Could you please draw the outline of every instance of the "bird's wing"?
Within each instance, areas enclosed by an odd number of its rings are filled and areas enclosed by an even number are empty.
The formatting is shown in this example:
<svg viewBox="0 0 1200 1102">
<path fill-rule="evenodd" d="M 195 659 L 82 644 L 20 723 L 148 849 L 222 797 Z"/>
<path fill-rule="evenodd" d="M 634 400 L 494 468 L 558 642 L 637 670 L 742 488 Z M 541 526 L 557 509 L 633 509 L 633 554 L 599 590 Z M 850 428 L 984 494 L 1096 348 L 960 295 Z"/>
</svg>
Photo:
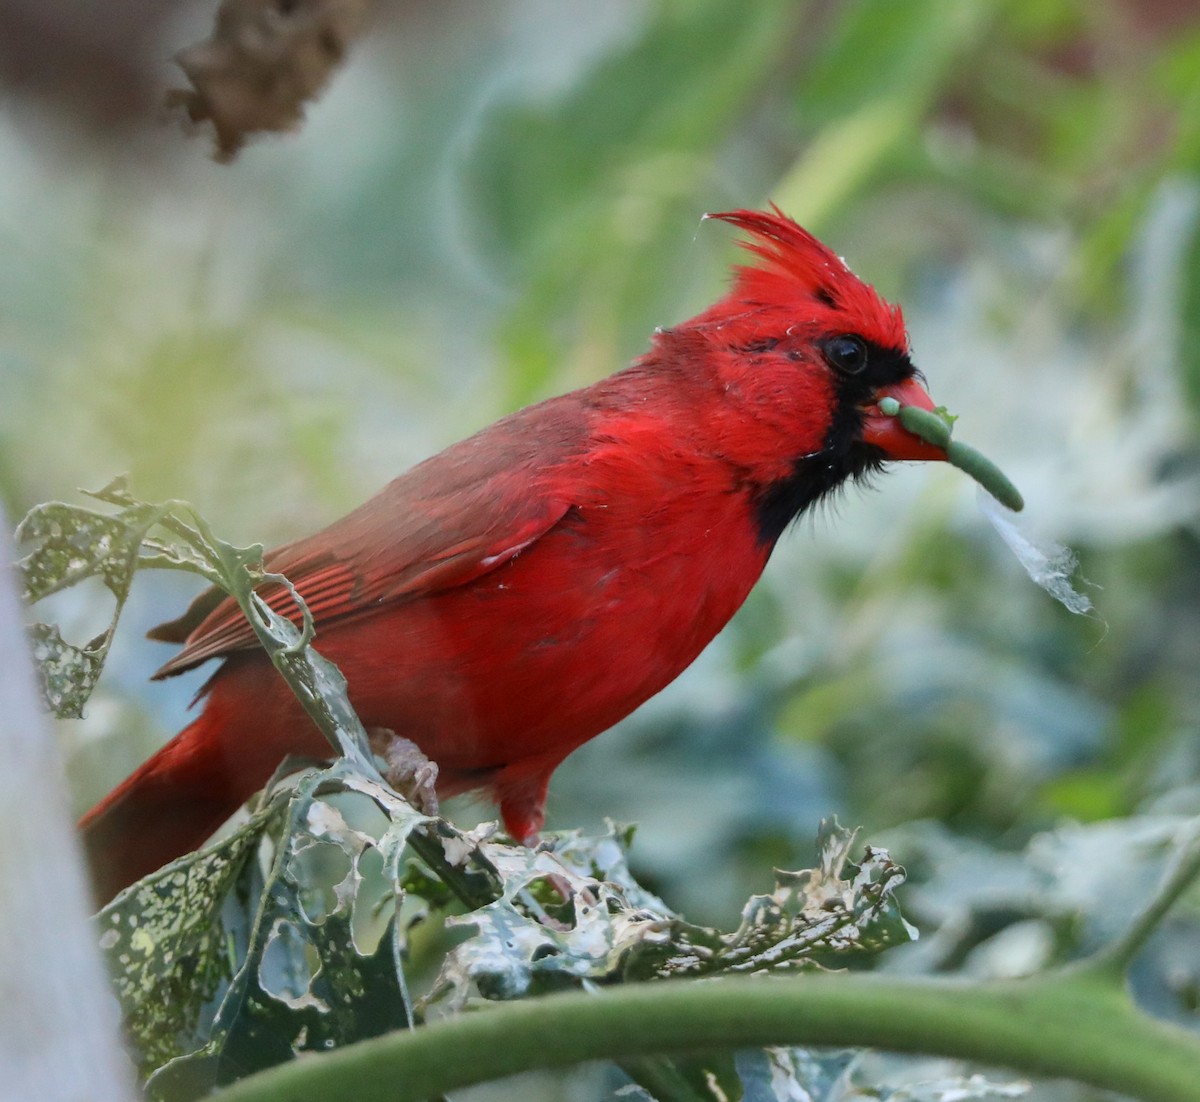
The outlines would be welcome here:
<svg viewBox="0 0 1200 1102">
<path fill-rule="evenodd" d="M 277 549 L 264 557 L 267 570 L 286 576 L 305 600 L 317 626 L 368 612 L 386 601 L 409 600 L 465 584 L 505 564 L 555 526 L 574 504 L 569 489 L 551 476 L 574 443 L 561 424 L 540 439 L 518 430 L 525 427 L 514 417 L 504 432 L 495 432 L 505 421 L 413 468 L 359 508 L 315 535 Z M 149 632 L 151 639 L 184 643 L 183 649 L 155 673 L 156 679 L 183 672 L 210 658 L 257 645 L 255 633 L 234 600 L 214 588 L 198 595 L 184 615 Z M 257 592 L 275 611 L 299 624 L 301 618 L 288 590 L 280 585 L 263 584 Z"/>
</svg>

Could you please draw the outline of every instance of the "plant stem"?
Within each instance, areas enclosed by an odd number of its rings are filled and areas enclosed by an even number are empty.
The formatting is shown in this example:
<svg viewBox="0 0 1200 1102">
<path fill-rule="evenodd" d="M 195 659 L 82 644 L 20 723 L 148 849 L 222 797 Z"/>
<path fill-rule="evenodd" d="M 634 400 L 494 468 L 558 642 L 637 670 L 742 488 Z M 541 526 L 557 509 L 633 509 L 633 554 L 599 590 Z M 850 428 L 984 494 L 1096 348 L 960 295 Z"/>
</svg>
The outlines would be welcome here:
<svg viewBox="0 0 1200 1102">
<path fill-rule="evenodd" d="M 594 1059 L 623 1059 L 654 1054 L 778 1044 L 858 1046 L 934 1054 L 1006 1066 L 1030 1075 L 1068 1078 L 1152 1102 L 1196 1102 L 1200 1080 L 1200 1038 L 1139 1013 L 1118 988 L 1085 972 L 1061 970 L 1031 980 L 973 984 L 872 975 L 816 974 L 785 978 L 745 977 L 629 985 L 592 995 L 577 992 L 522 1000 L 359 1043 L 324 1056 L 292 1062 L 254 1075 L 212 1096 L 212 1102 L 415 1102 L 466 1086 L 531 1070 L 563 1067 Z"/>
<path fill-rule="evenodd" d="M 432 873 L 471 911 L 488 905 L 500 897 L 502 891 L 498 875 L 477 852 L 470 857 L 477 869 L 474 880 L 465 868 L 456 868 L 447 861 L 442 845 L 430 830 L 418 826 L 408 837 L 408 845 L 421 858 Z"/>
<path fill-rule="evenodd" d="M 1191 824 L 1194 836 L 1182 849 L 1162 886 L 1126 932 L 1117 942 L 1104 948 L 1083 964 L 1083 968 L 1092 968 L 1098 973 L 1123 974 L 1177 901 L 1200 876 L 1200 819 Z"/>
</svg>

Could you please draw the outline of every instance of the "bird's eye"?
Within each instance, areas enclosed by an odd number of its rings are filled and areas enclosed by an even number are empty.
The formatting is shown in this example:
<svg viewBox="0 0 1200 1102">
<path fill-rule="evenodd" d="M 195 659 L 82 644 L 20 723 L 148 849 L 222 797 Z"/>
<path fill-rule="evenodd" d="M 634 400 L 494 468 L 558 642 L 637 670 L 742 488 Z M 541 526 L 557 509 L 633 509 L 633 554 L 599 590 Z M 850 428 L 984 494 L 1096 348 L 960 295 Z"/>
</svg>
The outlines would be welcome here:
<svg viewBox="0 0 1200 1102">
<path fill-rule="evenodd" d="M 832 367 L 845 374 L 855 375 L 861 373 L 867 365 L 868 354 L 865 342 L 859 337 L 852 335 L 843 335 L 828 340 L 823 347 L 825 357 Z"/>
</svg>

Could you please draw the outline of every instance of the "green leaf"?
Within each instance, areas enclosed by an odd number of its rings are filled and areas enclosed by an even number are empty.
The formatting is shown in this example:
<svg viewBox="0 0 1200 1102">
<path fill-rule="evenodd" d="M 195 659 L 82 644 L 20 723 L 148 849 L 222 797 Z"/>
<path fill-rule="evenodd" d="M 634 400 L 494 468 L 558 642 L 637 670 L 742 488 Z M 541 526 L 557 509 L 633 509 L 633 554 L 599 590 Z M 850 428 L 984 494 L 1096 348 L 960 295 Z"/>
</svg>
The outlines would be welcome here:
<svg viewBox="0 0 1200 1102">
<path fill-rule="evenodd" d="M 797 1098 L 807 1102 L 837 1102 L 846 1096 L 846 1083 L 852 1066 L 860 1058 L 860 1049 L 813 1050 L 797 1048 L 773 1047 L 762 1049 L 744 1049 L 736 1053 L 736 1069 L 743 1089 L 742 1102 L 791 1102 Z"/>
<path fill-rule="evenodd" d="M 489 999 L 509 999 L 561 989 L 585 981 L 605 983 L 739 972 L 764 973 L 820 964 L 837 964 L 910 940 L 916 935 L 901 916 L 893 894 L 906 876 L 884 851 L 868 847 L 861 865 L 855 866 L 847 859 L 856 835 L 827 820 L 819 836 L 820 863 L 815 870 L 779 873 L 775 892 L 748 900 L 738 930 L 728 933 L 688 923 L 635 883 L 624 860 L 627 838 L 614 830 L 596 840 L 568 833 L 549 852 L 486 844 L 482 847 L 504 880 L 504 896 L 487 906 L 449 922 L 473 928 L 476 933 L 450 952 L 434 994 L 460 1006 L 475 992 Z"/>
<path fill-rule="evenodd" d="M 192 1099 L 255 1070 L 411 1024 L 413 1012 L 400 965 L 405 940 L 400 908 L 404 895 L 395 876 L 410 833 L 427 819 L 387 790 L 340 761 L 328 769 L 308 771 L 290 788 L 278 790 L 266 807 L 231 839 L 212 850 L 180 860 L 119 898 L 123 913 L 137 914 L 142 950 L 136 985 L 127 980 L 126 1016 L 144 1023 L 141 1064 L 152 1098 Z M 228 872 L 230 848 L 243 859 L 267 833 L 275 851 L 264 881 L 250 868 L 238 879 Z M 167 1015 L 157 1010 L 188 990 L 178 991 L 180 960 L 204 960 L 208 981 Z M 383 813 L 380 835 L 350 825 L 340 809 L 347 800 L 365 801 Z M 203 879 L 197 892 L 188 876 L 195 868 L 210 869 L 215 862 L 226 874 Z M 154 889 L 170 904 L 159 911 L 136 909 Z M 232 907 L 239 918 L 234 931 L 225 930 L 218 919 Z M 182 932 L 180 913 L 189 916 Z"/>
<path fill-rule="evenodd" d="M 18 565 L 24 599 L 30 604 L 90 578 L 97 578 L 111 591 L 116 604 L 107 629 L 82 646 L 64 640 L 58 626 L 38 623 L 30 629 L 31 645 L 46 706 L 61 718 L 79 718 L 102 671 L 122 609 L 126 601 L 146 534 L 161 518 L 164 508 L 143 503 L 132 504 L 113 516 L 59 501 L 36 506 L 22 521 L 16 532 L 17 545 L 33 545 Z"/>
<path fill-rule="evenodd" d="M 65 641 L 56 625 L 38 624 L 32 628 L 33 651 L 47 704 L 61 717 L 79 717 L 99 677 L 136 570 L 146 567 L 181 569 L 200 574 L 237 601 L 267 653 L 298 696 L 310 716 L 340 754 L 357 760 L 361 772 L 375 773 L 364 730 L 348 701 L 340 672 L 308 645 L 315 631 L 306 605 L 287 578 L 264 571 L 262 544 L 239 547 L 217 538 L 189 504 L 178 500 L 152 504 L 136 499 L 121 478 L 88 495 L 118 510 L 109 514 L 58 502 L 35 506 L 17 528 L 17 540 L 33 547 L 19 563 L 25 599 L 31 603 L 96 576 L 112 591 L 116 604 L 108 629 L 82 647 Z M 255 590 L 263 586 L 287 588 L 295 606 L 289 617 L 273 610 Z"/>
<path fill-rule="evenodd" d="M 208 1042 L 215 1001 L 225 989 L 247 948 L 249 919 L 254 903 L 252 857 L 281 810 L 279 803 L 271 803 L 230 836 L 201 851 L 187 855 L 122 892 L 98 916 L 99 939 L 121 1007 L 128 1043 L 136 1064 L 144 1075 L 173 1059 Z"/>
</svg>

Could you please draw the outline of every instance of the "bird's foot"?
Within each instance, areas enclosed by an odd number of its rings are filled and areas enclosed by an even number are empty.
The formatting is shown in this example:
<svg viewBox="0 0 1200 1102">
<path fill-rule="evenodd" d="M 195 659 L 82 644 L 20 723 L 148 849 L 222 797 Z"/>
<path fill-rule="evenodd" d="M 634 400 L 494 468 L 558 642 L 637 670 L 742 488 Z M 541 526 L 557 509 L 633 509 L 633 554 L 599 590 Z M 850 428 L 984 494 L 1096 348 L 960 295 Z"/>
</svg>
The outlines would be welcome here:
<svg viewBox="0 0 1200 1102">
<path fill-rule="evenodd" d="M 422 813 L 433 816 L 439 815 L 439 807 L 436 789 L 438 766 L 413 742 L 386 728 L 375 727 L 368 730 L 371 750 L 380 763 L 383 777 L 394 789 Z"/>
</svg>

